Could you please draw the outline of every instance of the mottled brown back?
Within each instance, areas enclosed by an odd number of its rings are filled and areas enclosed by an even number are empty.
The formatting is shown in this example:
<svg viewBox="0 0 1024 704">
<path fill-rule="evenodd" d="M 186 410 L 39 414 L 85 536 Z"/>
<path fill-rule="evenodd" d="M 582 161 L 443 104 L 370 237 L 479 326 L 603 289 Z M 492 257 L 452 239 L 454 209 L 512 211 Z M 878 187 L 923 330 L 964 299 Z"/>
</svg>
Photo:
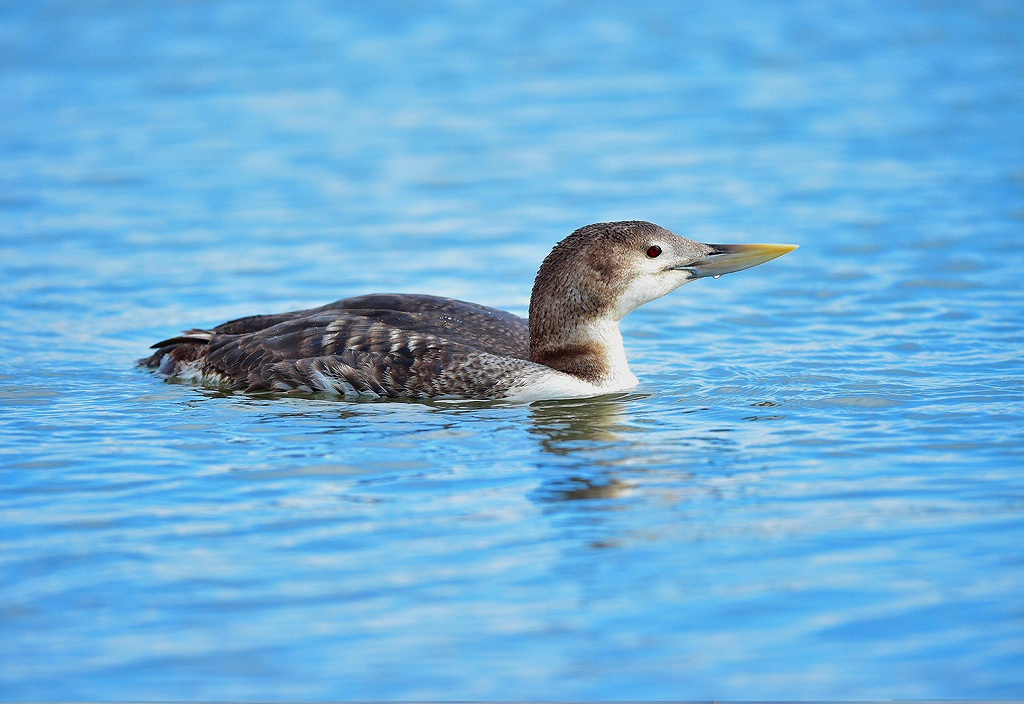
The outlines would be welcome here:
<svg viewBox="0 0 1024 704">
<path fill-rule="evenodd" d="M 251 316 L 227 322 L 208 331 L 194 330 L 154 345 L 156 353 L 140 362 L 171 377 L 191 362 L 203 373 L 235 389 L 252 391 L 307 387 L 317 373 L 349 383 L 356 392 L 392 396 L 426 397 L 464 393 L 473 387 L 478 395 L 480 384 L 500 370 L 510 371 L 529 364 L 529 337 L 527 321 L 507 312 L 470 303 L 427 295 L 375 294 L 341 300 L 318 308 L 279 314 Z"/>
</svg>

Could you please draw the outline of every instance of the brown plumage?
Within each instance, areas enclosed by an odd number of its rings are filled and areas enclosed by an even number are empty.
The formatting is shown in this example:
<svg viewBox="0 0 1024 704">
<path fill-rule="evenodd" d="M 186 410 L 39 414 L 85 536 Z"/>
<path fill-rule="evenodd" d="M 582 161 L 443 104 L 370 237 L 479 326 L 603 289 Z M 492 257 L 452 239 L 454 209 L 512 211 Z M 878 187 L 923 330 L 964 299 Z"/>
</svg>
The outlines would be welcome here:
<svg viewBox="0 0 1024 704">
<path fill-rule="evenodd" d="M 338 301 L 317 308 L 274 315 L 256 315 L 230 321 L 208 330 L 194 330 L 154 345 L 156 353 L 140 362 L 167 376 L 179 375 L 188 364 L 197 364 L 195 376 L 246 392 L 299 390 L 323 392 L 318 375 L 339 378 L 339 393 L 383 396 L 428 397 L 479 393 L 482 369 L 504 368 L 508 373 L 528 364 L 529 354 L 528 321 L 512 314 L 472 303 L 428 295 L 372 294 Z M 496 397 L 514 381 L 509 378 L 506 384 L 495 383 L 488 397 Z"/>
</svg>

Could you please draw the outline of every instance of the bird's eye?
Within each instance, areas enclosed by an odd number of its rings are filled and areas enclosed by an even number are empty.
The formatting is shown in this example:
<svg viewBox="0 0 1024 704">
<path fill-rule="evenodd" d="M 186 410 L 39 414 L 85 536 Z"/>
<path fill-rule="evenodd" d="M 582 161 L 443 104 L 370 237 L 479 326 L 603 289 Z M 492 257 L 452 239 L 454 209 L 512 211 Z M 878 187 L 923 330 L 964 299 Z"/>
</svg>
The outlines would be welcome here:
<svg viewBox="0 0 1024 704">
<path fill-rule="evenodd" d="M 651 258 L 655 258 L 662 254 L 662 248 L 657 245 L 651 245 L 646 252 L 647 256 Z"/>
</svg>

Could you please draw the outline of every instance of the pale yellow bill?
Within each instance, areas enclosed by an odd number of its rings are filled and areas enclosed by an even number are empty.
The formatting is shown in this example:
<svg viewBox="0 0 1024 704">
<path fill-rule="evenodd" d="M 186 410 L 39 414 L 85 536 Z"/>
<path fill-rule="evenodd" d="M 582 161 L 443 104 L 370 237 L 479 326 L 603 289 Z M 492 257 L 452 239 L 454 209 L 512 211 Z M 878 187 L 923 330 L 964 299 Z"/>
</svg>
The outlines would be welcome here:
<svg viewBox="0 0 1024 704">
<path fill-rule="evenodd" d="M 678 268 L 690 270 L 695 278 L 711 276 L 716 277 L 750 268 L 764 263 L 797 249 L 799 245 L 783 244 L 740 244 L 726 245 L 710 244 L 716 251 L 701 259 Z"/>
</svg>

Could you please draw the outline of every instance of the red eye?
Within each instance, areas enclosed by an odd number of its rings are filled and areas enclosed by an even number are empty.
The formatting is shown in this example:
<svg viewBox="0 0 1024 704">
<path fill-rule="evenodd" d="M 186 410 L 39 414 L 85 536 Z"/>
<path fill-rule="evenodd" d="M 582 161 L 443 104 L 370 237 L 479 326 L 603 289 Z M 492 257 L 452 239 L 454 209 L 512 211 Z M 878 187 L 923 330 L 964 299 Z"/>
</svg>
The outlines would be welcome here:
<svg viewBox="0 0 1024 704">
<path fill-rule="evenodd" d="M 657 245 L 651 245 L 646 252 L 647 256 L 651 258 L 655 258 L 662 254 L 662 248 Z"/>
</svg>

